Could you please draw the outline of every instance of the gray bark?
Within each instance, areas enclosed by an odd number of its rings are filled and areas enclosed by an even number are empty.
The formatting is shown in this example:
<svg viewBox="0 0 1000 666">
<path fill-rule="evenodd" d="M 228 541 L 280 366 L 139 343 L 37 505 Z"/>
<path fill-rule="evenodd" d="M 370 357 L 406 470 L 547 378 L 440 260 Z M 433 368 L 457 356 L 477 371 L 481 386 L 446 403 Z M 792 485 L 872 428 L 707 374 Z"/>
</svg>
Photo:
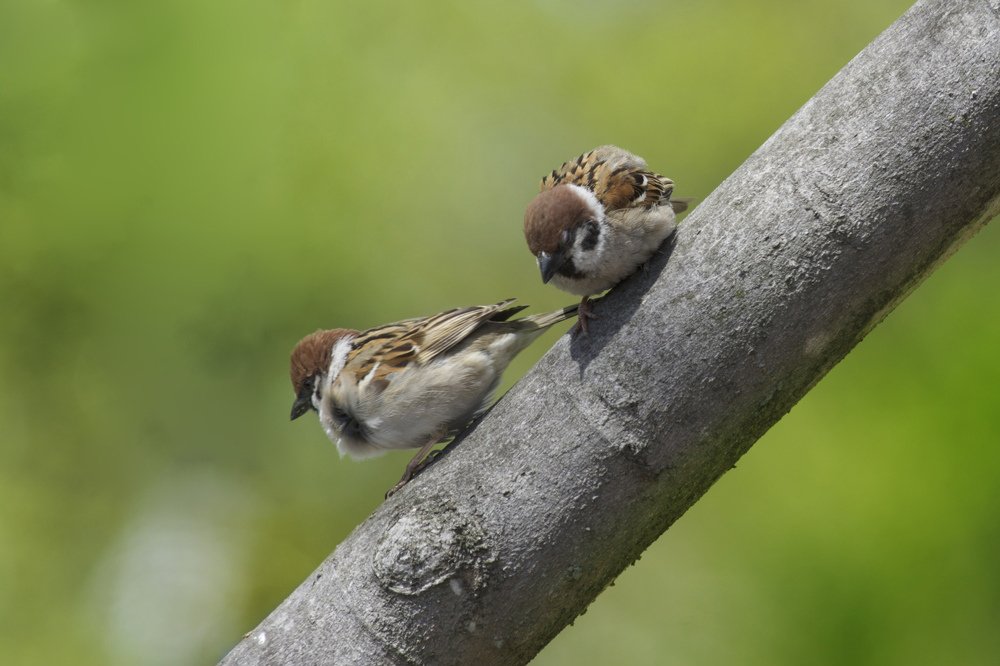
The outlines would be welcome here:
<svg viewBox="0 0 1000 666">
<path fill-rule="evenodd" d="M 848 64 L 683 222 L 669 247 L 597 305 L 591 340 L 563 338 L 472 432 L 358 527 L 308 579 L 223 660 L 222 664 L 524 664 L 573 619 L 914 288 L 1000 210 L 1000 0 L 922 0 Z"/>
</svg>

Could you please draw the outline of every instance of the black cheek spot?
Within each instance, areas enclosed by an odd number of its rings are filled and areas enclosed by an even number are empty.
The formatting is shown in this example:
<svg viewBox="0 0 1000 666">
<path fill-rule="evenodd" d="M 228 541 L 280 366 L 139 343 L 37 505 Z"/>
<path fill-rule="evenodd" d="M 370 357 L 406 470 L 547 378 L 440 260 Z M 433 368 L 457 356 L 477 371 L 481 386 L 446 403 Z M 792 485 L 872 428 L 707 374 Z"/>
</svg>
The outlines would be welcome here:
<svg viewBox="0 0 1000 666">
<path fill-rule="evenodd" d="M 580 246 L 582 250 L 589 251 L 594 249 L 597 245 L 600 235 L 600 229 L 596 221 L 592 220 L 588 220 L 583 227 L 584 236 Z"/>
</svg>

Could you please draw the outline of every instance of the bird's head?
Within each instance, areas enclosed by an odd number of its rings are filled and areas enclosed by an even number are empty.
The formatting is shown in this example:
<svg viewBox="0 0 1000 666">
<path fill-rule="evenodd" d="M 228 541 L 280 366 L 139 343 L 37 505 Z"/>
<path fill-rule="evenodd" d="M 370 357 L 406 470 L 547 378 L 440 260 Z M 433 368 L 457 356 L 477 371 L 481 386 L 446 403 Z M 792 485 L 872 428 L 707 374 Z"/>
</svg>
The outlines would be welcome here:
<svg viewBox="0 0 1000 666">
<path fill-rule="evenodd" d="M 323 389 L 331 372 L 339 372 L 340 368 L 335 369 L 330 366 L 337 360 L 342 368 L 345 359 L 334 359 L 334 346 L 343 338 L 356 335 L 356 331 L 346 329 L 318 330 L 300 340 L 292 352 L 290 362 L 290 374 L 295 398 L 291 413 L 291 420 L 298 418 L 310 410 L 319 411 Z"/>
<path fill-rule="evenodd" d="M 530 250 L 536 257 L 543 281 L 547 283 L 557 272 L 572 278 L 580 272 L 581 263 L 586 264 L 599 249 L 603 222 L 605 217 L 604 208 L 591 190 L 581 186 L 570 184 L 562 184 L 546 190 L 537 195 L 528 206 L 525 213 L 524 233 Z"/>
</svg>

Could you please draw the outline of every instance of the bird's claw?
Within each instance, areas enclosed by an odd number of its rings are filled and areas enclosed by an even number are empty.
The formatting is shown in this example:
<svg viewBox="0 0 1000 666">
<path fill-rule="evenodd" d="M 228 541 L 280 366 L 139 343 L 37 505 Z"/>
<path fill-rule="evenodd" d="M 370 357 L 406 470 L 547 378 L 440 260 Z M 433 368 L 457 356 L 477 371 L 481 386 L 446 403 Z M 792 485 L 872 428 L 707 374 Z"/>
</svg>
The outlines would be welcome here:
<svg viewBox="0 0 1000 666">
<path fill-rule="evenodd" d="M 592 302 L 588 297 L 584 297 L 579 305 L 577 313 L 578 318 L 576 326 L 572 329 L 571 336 L 575 339 L 581 331 L 589 340 L 590 336 L 587 324 L 587 319 L 599 319 L 602 318 L 592 312 Z"/>
</svg>

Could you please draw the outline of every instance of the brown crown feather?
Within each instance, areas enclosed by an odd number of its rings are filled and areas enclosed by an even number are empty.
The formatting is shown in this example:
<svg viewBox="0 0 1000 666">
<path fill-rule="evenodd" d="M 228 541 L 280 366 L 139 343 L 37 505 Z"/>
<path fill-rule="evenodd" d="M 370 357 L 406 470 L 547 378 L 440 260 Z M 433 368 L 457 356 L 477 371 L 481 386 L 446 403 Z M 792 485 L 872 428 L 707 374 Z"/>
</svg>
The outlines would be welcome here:
<svg viewBox="0 0 1000 666">
<path fill-rule="evenodd" d="M 318 330 L 299 341 L 291 354 L 290 363 L 290 374 L 294 392 L 297 397 L 304 382 L 310 377 L 320 372 L 324 372 L 329 369 L 332 359 L 332 350 L 337 341 L 348 335 L 356 335 L 357 331 L 346 329 L 334 329 L 330 330 Z"/>
<path fill-rule="evenodd" d="M 542 252 L 553 253 L 558 249 L 559 240 L 563 231 L 574 227 L 588 217 L 588 208 L 584 199 L 567 184 L 555 186 L 540 193 L 530 202 L 525 211 L 524 233 L 531 252 L 537 256 Z"/>
</svg>

